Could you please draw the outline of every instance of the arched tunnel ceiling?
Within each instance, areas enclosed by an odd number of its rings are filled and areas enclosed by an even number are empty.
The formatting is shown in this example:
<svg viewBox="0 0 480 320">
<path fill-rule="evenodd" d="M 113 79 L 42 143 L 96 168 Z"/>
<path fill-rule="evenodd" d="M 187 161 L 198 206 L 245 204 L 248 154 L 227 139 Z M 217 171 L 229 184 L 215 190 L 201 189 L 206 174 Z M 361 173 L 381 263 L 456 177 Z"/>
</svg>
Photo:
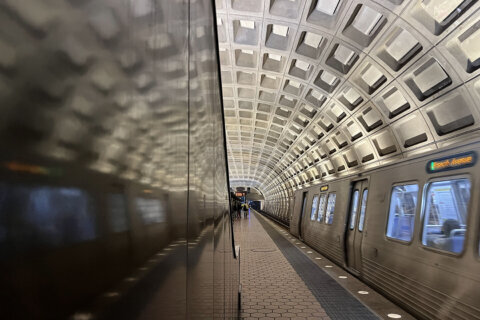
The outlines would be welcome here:
<svg viewBox="0 0 480 320">
<path fill-rule="evenodd" d="M 385 0 L 379 1 L 313 0 L 216 0 L 217 16 L 230 175 L 233 184 L 245 184 L 245 180 L 271 196 L 324 180 L 332 179 L 440 147 L 472 136 L 479 127 L 480 89 L 479 67 L 480 63 L 480 23 L 479 2 L 470 0 Z"/>
</svg>

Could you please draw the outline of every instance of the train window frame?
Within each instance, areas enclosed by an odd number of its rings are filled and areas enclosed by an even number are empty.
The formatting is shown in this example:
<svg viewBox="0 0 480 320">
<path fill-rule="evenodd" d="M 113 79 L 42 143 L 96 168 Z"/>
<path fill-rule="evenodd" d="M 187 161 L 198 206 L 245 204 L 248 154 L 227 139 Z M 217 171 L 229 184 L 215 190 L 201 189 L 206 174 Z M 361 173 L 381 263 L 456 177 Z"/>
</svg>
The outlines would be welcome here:
<svg viewBox="0 0 480 320">
<path fill-rule="evenodd" d="M 158 197 L 149 195 L 141 194 L 136 194 L 133 198 L 133 203 L 135 215 L 137 215 L 143 226 L 151 226 L 166 223 L 168 222 L 168 209 L 166 205 L 167 201 L 162 197 Z M 162 210 L 163 208 L 163 215 L 160 216 L 161 220 L 159 221 L 147 221 L 138 206 L 138 200 L 158 201 Z"/>
<path fill-rule="evenodd" d="M 315 221 L 317 220 L 319 204 L 320 196 L 319 194 L 314 194 L 312 200 L 311 204 L 310 217 L 310 221 Z M 315 211 L 313 217 L 312 219 L 312 215 L 314 208 L 313 209 L 314 203 L 315 205 Z M 316 199 L 316 203 L 315 204 L 315 199 Z"/>
<path fill-rule="evenodd" d="M 319 195 L 319 205 L 317 210 L 317 220 L 315 220 L 319 223 L 324 223 L 325 216 L 328 197 L 328 192 L 321 192 Z M 322 195 L 325 198 L 324 202 L 321 209 L 321 207 L 320 207 Z M 320 209 L 323 211 L 321 219 L 318 218 L 319 217 Z"/>
<path fill-rule="evenodd" d="M 75 246 L 83 245 L 97 241 L 105 236 L 105 221 L 102 215 L 102 203 L 96 194 L 93 193 L 84 185 L 76 183 L 51 183 L 35 181 L 28 179 L 12 180 L 6 179 L 0 183 L 0 186 L 7 187 L 11 193 L 17 188 L 22 188 L 29 193 L 29 201 L 34 201 L 32 197 L 32 192 L 50 192 L 54 191 L 59 192 L 78 192 L 86 202 L 85 206 L 88 214 L 87 218 L 91 220 L 92 226 L 91 234 L 86 236 L 83 230 L 79 236 L 78 229 L 74 231 L 78 233 L 76 238 L 72 238 L 67 240 L 63 239 L 57 243 L 52 242 L 52 234 L 48 234 L 44 229 L 37 228 L 37 224 L 33 221 L 32 226 L 32 234 L 48 241 L 35 242 L 33 246 L 29 242 L 22 239 L 22 246 L 15 248 L 14 253 L 8 254 L 8 258 L 12 256 L 26 256 L 37 250 L 41 250 L 47 252 L 51 252 Z M 6 239 L 1 239 L 0 244 L 5 240 L 9 245 L 17 239 L 13 236 Z M 23 212 L 19 210 L 16 214 L 21 218 Z M 34 216 L 39 217 L 38 210 Z M 75 221 L 77 227 L 79 221 Z M 56 207 L 59 207 L 57 198 L 57 203 Z M 60 233 L 64 230 L 60 228 Z M 29 211 L 31 214 L 34 210 Z M 51 216 L 46 217 L 51 219 Z M 11 226 L 7 225 L 8 229 Z M 69 233 L 73 234 L 71 230 Z"/>
<path fill-rule="evenodd" d="M 329 192 L 327 196 L 326 207 L 325 213 L 324 216 L 324 224 L 328 226 L 329 226 L 333 225 L 334 221 L 336 204 L 336 196 L 337 198 L 336 192 Z M 335 199 L 333 207 L 333 211 L 332 213 L 333 215 L 332 222 L 330 223 L 327 222 L 328 202 L 331 195 L 335 195 Z"/>
<path fill-rule="evenodd" d="M 389 192 L 388 201 L 388 205 L 386 215 L 385 227 L 384 232 L 384 236 L 387 241 L 395 242 L 404 245 L 411 245 L 413 242 L 416 236 L 415 228 L 418 228 L 416 222 L 418 213 L 421 212 L 421 207 L 423 199 L 423 195 L 422 191 L 423 185 L 420 181 L 416 180 L 410 180 L 408 181 L 396 182 L 392 184 Z M 408 241 L 396 238 L 390 237 L 388 235 L 388 227 L 390 216 L 390 210 L 393 192 L 393 189 L 398 186 L 404 186 L 407 185 L 417 185 L 418 188 L 417 193 L 417 202 L 415 206 L 414 220 L 413 218 L 414 223 L 413 228 L 411 234 L 411 239 Z"/>
<path fill-rule="evenodd" d="M 127 195 L 125 193 L 117 192 L 111 192 L 106 194 L 107 217 L 108 223 L 107 221 L 109 233 L 114 234 L 129 232 L 131 229 L 131 224 L 128 206 L 129 206 L 128 199 Z M 123 212 L 125 219 L 125 226 L 121 230 L 117 230 L 114 225 L 112 212 L 112 208 L 111 197 L 113 196 L 120 196 L 124 202 L 125 207 L 123 208 Z"/>
<path fill-rule="evenodd" d="M 360 193 L 360 189 L 353 189 L 352 197 L 350 203 L 349 217 L 348 222 L 348 226 L 349 230 L 354 230 L 356 226 L 356 220 L 358 212 L 358 204 L 361 192 Z M 352 220 L 352 214 L 355 212 L 355 213 Z"/>
<path fill-rule="evenodd" d="M 362 200 L 360 204 L 360 213 L 358 221 L 357 229 L 361 234 L 365 228 L 365 223 L 366 211 L 368 204 L 368 200 L 369 188 L 367 187 L 368 188 L 364 188 L 362 192 Z M 362 214 L 363 204 L 365 201 L 365 209 L 363 212 L 363 220 L 362 218 Z M 366 191 L 367 195 L 365 197 L 365 193 Z M 360 227 L 361 225 L 361 229 Z"/>
<path fill-rule="evenodd" d="M 420 212 L 420 222 L 421 226 L 419 232 L 420 246 L 424 249 L 435 253 L 458 258 L 462 256 L 466 253 L 468 245 L 468 238 L 470 233 L 470 229 L 475 227 L 468 227 L 468 223 L 470 219 L 470 213 L 472 204 L 473 192 L 475 189 L 474 180 L 471 174 L 458 174 L 454 175 L 440 176 L 429 179 L 424 183 L 422 191 L 422 200 Z M 470 186 L 470 197 L 467 204 L 467 212 L 466 219 L 467 225 L 464 238 L 464 243 L 463 247 L 461 251 L 457 253 L 452 251 L 444 250 L 423 244 L 423 239 L 424 225 L 426 216 L 425 214 L 427 197 L 427 193 L 431 184 L 435 182 L 458 180 L 462 179 L 468 179 Z M 479 248 L 477 252 L 480 256 Z"/>
</svg>

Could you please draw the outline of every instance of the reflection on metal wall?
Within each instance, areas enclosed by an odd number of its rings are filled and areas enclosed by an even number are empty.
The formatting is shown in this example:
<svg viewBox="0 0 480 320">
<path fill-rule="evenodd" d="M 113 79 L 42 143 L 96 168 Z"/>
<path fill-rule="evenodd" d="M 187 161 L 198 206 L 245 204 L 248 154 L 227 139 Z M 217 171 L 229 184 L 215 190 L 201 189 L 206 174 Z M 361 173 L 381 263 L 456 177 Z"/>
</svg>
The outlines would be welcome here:
<svg viewBox="0 0 480 320">
<path fill-rule="evenodd" d="M 234 259 L 228 204 L 228 191 L 222 115 L 219 90 L 212 3 L 208 1 L 131 0 L 125 1 L 7 0 L 0 3 L 0 97 L 2 112 L 0 128 L 0 307 L 4 318 L 24 319 L 141 319 L 164 318 L 170 319 L 232 317 L 236 315 L 238 284 L 238 260 Z"/>
</svg>

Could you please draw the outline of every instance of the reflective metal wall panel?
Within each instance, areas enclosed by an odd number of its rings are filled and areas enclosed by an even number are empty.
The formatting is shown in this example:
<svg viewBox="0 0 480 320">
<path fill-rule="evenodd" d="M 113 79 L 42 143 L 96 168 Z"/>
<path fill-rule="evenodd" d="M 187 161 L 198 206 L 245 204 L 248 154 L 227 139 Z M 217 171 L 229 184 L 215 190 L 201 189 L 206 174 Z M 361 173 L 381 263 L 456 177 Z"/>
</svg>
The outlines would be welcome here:
<svg viewBox="0 0 480 320">
<path fill-rule="evenodd" d="M 0 2 L 0 97 L 2 112 L 0 127 L 0 306 L 4 319 L 171 319 L 235 317 L 238 291 L 238 260 L 234 258 L 229 210 L 229 197 L 223 117 L 220 91 L 213 2 L 209 1 L 130 0 L 126 1 L 93 0 L 87 1 L 50 0 L 6 1 Z"/>
</svg>

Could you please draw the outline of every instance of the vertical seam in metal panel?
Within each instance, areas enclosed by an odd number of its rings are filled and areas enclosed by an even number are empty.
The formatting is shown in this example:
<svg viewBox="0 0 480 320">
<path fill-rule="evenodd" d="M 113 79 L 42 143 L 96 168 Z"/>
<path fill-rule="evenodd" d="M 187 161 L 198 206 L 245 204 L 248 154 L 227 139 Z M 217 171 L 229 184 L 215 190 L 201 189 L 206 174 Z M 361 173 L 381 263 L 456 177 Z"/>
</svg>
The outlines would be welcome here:
<svg viewBox="0 0 480 320">
<path fill-rule="evenodd" d="M 231 208 L 230 184 L 229 175 L 228 157 L 227 148 L 225 118 L 224 112 L 223 97 L 222 81 L 221 76 L 220 59 L 219 50 L 218 31 L 217 27 L 216 4 L 214 0 L 212 0 L 212 7 L 214 43 L 217 61 L 217 68 L 219 91 L 220 103 L 223 138 L 223 142 L 226 174 L 227 191 L 228 199 L 228 214 L 230 221 L 230 233 L 232 238 L 231 242 L 232 248 L 233 258 L 237 259 L 235 247 L 235 239 L 233 229 L 233 224 Z M 225 269 L 224 267 L 224 287 L 225 285 Z M 225 315 L 225 301 L 224 303 L 224 317 Z"/>
<path fill-rule="evenodd" d="M 215 1 L 213 0 L 212 1 L 214 29 L 215 50 L 216 52 L 217 64 L 219 88 L 220 101 L 222 118 L 223 136 L 224 151 L 226 172 L 226 178 L 228 193 L 228 200 L 229 208 L 228 208 L 230 220 L 230 226 L 232 238 L 232 245 L 233 255 L 236 259 L 234 232 L 233 234 L 233 224 L 231 210 L 230 184 L 229 177 L 229 171 L 227 149 L 226 135 L 224 110 L 223 99 L 223 93 L 221 76 L 220 61 L 219 49 L 218 34 L 217 25 L 216 8 Z"/>
<path fill-rule="evenodd" d="M 187 134 L 187 198 L 186 221 L 185 239 L 186 239 L 186 261 L 185 298 L 186 296 L 185 303 L 185 316 L 187 320 L 189 317 L 188 311 L 189 311 L 188 305 L 189 297 L 188 291 L 189 285 L 188 269 L 189 255 L 189 219 L 190 197 L 190 134 L 190 67 L 190 30 L 191 26 L 190 15 L 190 9 L 191 5 L 190 0 L 187 0 L 187 67 Z"/>
</svg>

